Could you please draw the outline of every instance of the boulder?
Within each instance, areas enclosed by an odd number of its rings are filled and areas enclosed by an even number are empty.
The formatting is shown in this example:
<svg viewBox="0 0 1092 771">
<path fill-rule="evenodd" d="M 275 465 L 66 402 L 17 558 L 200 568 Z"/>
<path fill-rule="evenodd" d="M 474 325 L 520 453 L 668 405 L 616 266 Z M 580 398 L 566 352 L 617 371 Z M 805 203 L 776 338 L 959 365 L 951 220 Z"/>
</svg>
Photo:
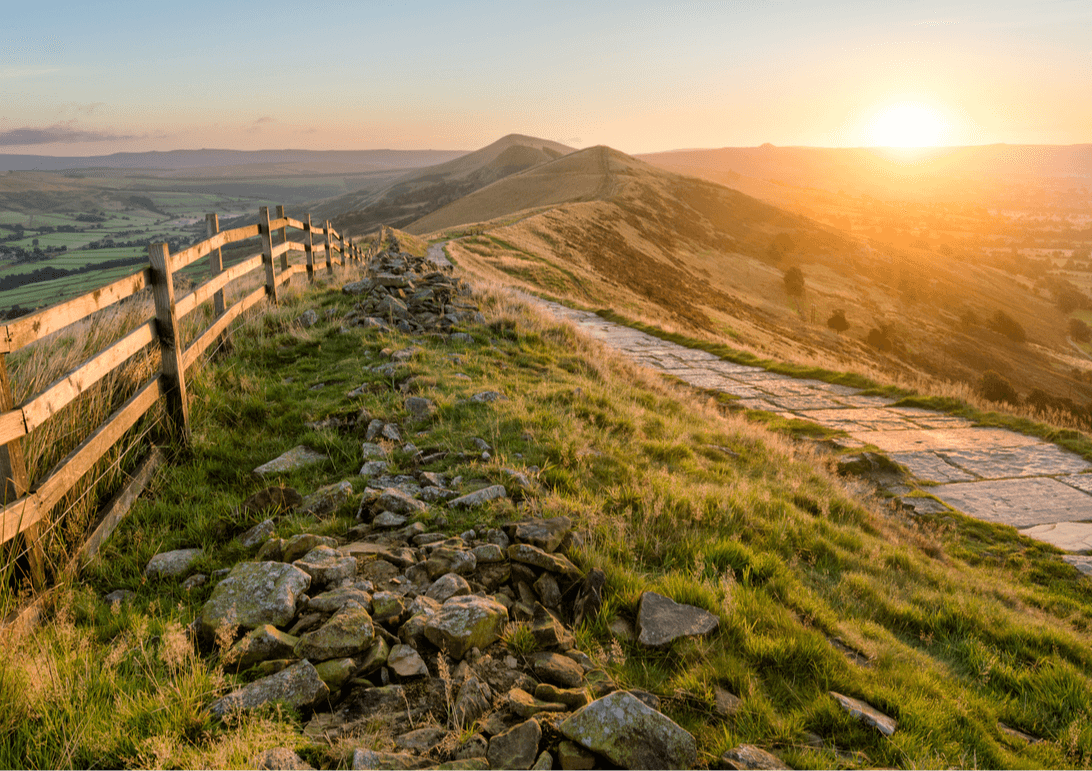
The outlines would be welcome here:
<svg viewBox="0 0 1092 771">
<path fill-rule="evenodd" d="M 518 543 L 509 546 L 507 550 L 509 559 L 513 561 L 564 575 L 570 578 L 579 578 L 580 572 L 573 563 L 561 555 L 548 553 L 530 544 Z"/>
<path fill-rule="evenodd" d="M 305 446 L 301 445 L 286 452 L 280 456 L 254 469 L 254 473 L 261 477 L 282 473 L 286 473 L 296 469 L 318 464 L 327 461 L 328 457 L 324 454 L 311 449 Z"/>
<path fill-rule="evenodd" d="M 311 578 L 307 573 L 291 565 L 275 562 L 248 562 L 237 565 L 214 589 L 210 598 L 202 608 L 199 619 L 202 633 L 212 636 L 221 624 L 237 625 L 249 630 L 267 624 L 280 627 L 287 624 L 295 617 L 297 598 L 310 587 Z"/>
<path fill-rule="evenodd" d="M 533 520 L 516 523 L 514 529 L 514 537 L 517 542 L 530 544 L 547 552 L 554 552 L 572 529 L 572 520 L 566 516 L 559 516 L 553 518 L 541 520 Z"/>
<path fill-rule="evenodd" d="M 557 653 L 541 652 L 533 655 L 531 659 L 532 668 L 536 676 L 545 681 L 567 688 L 578 687 L 583 682 L 584 674 L 583 667 L 568 657 Z"/>
<path fill-rule="evenodd" d="M 469 584 L 465 579 L 454 573 L 446 573 L 432 583 L 425 592 L 425 596 L 442 603 L 454 596 L 470 595 L 471 591 Z"/>
<path fill-rule="evenodd" d="M 318 546 L 337 547 L 337 540 L 331 537 L 306 533 L 293 535 L 285 541 L 282 551 L 282 561 L 292 563 L 299 559 Z"/>
<path fill-rule="evenodd" d="M 320 677 L 331 690 L 338 689 L 355 673 L 358 667 L 357 661 L 352 658 L 340 658 L 317 663 L 315 667 Z"/>
<path fill-rule="evenodd" d="M 307 606 L 308 610 L 323 613 L 335 613 L 350 601 L 357 603 L 366 610 L 370 609 L 371 603 L 371 594 L 367 590 L 372 584 L 366 581 L 361 581 L 355 584 L 335 588 L 311 598 Z"/>
<path fill-rule="evenodd" d="M 269 539 L 274 531 L 275 527 L 272 519 L 265 519 L 241 535 L 238 539 L 240 544 L 245 548 L 249 549 L 261 545 Z"/>
<path fill-rule="evenodd" d="M 465 727 L 470 725 L 484 714 L 489 711 L 492 705 L 492 692 L 488 684 L 472 675 L 467 678 L 459 688 L 452 715 L 456 726 Z"/>
<path fill-rule="evenodd" d="M 276 747 L 264 751 L 251 760 L 250 766 L 261 771 L 312 771 L 313 767 L 289 747 Z"/>
<path fill-rule="evenodd" d="M 471 508 L 483 505 L 489 501 L 496 499 L 504 498 L 508 495 L 503 485 L 493 485 L 453 499 L 448 502 L 448 506 L 454 508 Z"/>
<path fill-rule="evenodd" d="M 179 577 L 188 572 L 193 563 L 203 554 L 203 550 L 199 548 L 189 548 L 160 553 L 152 557 L 147 564 L 145 570 L 145 575 L 150 578 L 168 578 Z"/>
<path fill-rule="evenodd" d="M 731 769 L 737 771 L 776 771 L 789 768 L 780 759 L 768 752 L 752 745 L 744 744 L 727 751 L 721 758 L 722 768 Z"/>
<path fill-rule="evenodd" d="M 219 718 L 232 711 L 254 709 L 274 701 L 282 702 L 292 708 L 300 709 L 310 707 L 329 696 L 329 689 L 319 676 L 314 666 L 309 661 L 304 660 L 278 673 L 253 682 L 213 702 L 210 706 L 210 711 Z"/>
<path fill-rule="evenodd" d="M 388 487 L 383 489 L 377 501 L 377 508 L 399 514 L 413 514 L 427 510 L 427 504 L 415 499 L 402 490 L 395 487 Z"/>
<path fill-rule="evenodd" d="M 596 753 L 603 755 L 616 765 L 632 769 L 688 769 L 698 759 L 695 738 L 663 714 L 652 709 L 626 691 L 617 691 L 593 702 L 578 711 L 560 724 L 559 729 L 565 737 Z"/>
<path fill-rule="evenodd" d="M 654 592 L 645 592 L 641 598 L 638 613 L 637 624 L 638 642 L 649 647 L 662 648 L 681 637 L 699 636 L 710 633 L 719 626 L 719 619 L 708 611 L 692 606 L 677 603 L 669 598 Z"/>
<path fill-rule="evenodd" d="M 310 575 L 314 585 L 325 585 L 330 583 L 337 582 L 355 575 L 357 568 L 357 560 L 350 556 L 343 556 L 342 553 L 329 546 L 322 545 L 316 547 L 305 554 L 302 558 L 295 560 L 292 564 Z"/>
<path fill-rule="evenodd" d="M 891 736 L 897 728 L 897 721 L 881 712 L 865 702 L 841 694 L 830 690 L 830 695 L 834 697 L 845 711 L 862 722 L 875 728 L 886 736 Z"/>
<path fill-rule="evenodd" d="M 298 638 L 279 630 L 270 624 L 266 624 L 250 631 L 231 648 L 224 656 L 224 662 L 240 671 L 247 669 L 259 662 L 271 659 L 282 659 L 292 656 Z"/>
<path fill-rule="evenodd" d="M 487 756 L 490 768 L 499 769 L 529 769 L 539 755 L 539 743 L 542 737 L 541 727 L 536 719 L 532 718 L 492 737 L 490 741 Z"/>
<path fill-rule="evenodd" d="M 446 649 L 453 658 L 460 659 L 472 648 L 483 649 L 499 639 L 508 619 L 507 608 L 494 600 L 474 595 L 453 597 L 444 602 L 439 611 L 427 621 L 424 632 L 428 640 L 441 649 Z"/>
<path fill-rule="evenodd" d="M 299 508 L 301 513 L 310 514 L 317 517 L 322 517 L 332 513 L 349 500 L 353 494 L 353 489 L 351 483 L 347 481 L 341 481 L 320 488 L 303 500 Z"/>
<path fill-rule="evenodd" d="M 349 602 L 320 627 L 301 636 L 295 647 L 295 656 L 320 661 L 336 658 L 350 657 L 362 653 L 370 648 L 375 632 L 372 618 L 364 608 L 354 602 Z"/>
<path fill-rule="evenodd" d="M 404 771 L 423 768 L 429 765 L 429 761 L 407 752 L 395 753 L 378 751 L 365 748 L 359 748 L 354 751 L 351 763 L 352 771 Z"/>
<path fill-rule="evenodd" d="M 419 677 L 427 677 L 429 673 L 425 662 L 415 649 L 405 644 L 396 644 L 390 650 L 387 660 L 386 665 L 398 679 L 403 680 Z"/>
</svg>

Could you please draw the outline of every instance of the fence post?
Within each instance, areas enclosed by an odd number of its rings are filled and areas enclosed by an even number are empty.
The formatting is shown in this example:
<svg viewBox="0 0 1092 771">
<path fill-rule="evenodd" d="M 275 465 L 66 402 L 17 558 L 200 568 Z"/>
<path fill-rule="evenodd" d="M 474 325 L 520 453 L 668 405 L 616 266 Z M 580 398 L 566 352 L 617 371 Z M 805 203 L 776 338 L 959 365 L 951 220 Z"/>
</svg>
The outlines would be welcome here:
<svg viewBox="0 0 1092 771">
<path fill-rule="evenodd" d="M 266 293 L 275 305 L 278 301 L 278 290 L 276 282 L 276 274 L 272 254 L 272 235 L 270 228 L 269 207 L 262 206 L 259 213 L 259 230 L 262 241 L 262 255 L 266 278 Z"/>
<path fill-rule="evenodd" d="M 331 224 L 329 220 L 325 220 L 324 227 L 326 265 L 328 275 L 333 275 L 332 253 L 331 242 Z"/>
<path fill-rule="evenodd" d="M 156 314 L 156 327 L 161 353 L 161 372 L 164 379 L 164 387 L 168 417 L 174 433 L 185 444 L 189 444 L 188 402 L 179 325 L 175 310 L 175 297 L 168 245 L 164 243 L 149 244 L 148 251 L 153 277 L 152 291 Z"/>
<path fill-rule="evenodd" d="M 222 250 L 217 248 L 209 254 L 209 268 L 210 278 L 216 278 L 223 270 Z M 220 232 L 218 215 L 214 213 L 207 213 L 206 218 L 206 235 L 210 238 Z M 218 318 L 225 313 L 225 301 L 224 290 L 220 289 L 214 295 L 214 307 L 215 317 Z M 221 348 L 227 344 L 228 334 L 227 330 L 219 336 L 216 344 L 217 348 Z"/>
<path fill-rule="evenodd" d="M 29 485 L 21 440 L 16 439 L 0 447 L 0 474 L 3 478 L 3 504 L 11 503 L 28 493 Z M 41 544 L 41 533 L 44 523 L 40 521 L 22 532 L 26 548 L 31 580 L 36 589 L 45 585 L 45 562 L 44 551 Z M 14 399 L 7 371 L 5 354 L 0 353 L 0 412 L 8 412 L 14 408 Z"/>
<path fill-rule="evenodd" d="M 314 279 L 314 258 L 313 251 L 314 247 L 312 229 L 311 215 L 309 213 L 306 218 L 306 266 L 308 281 L 313 283 Z"/>
<path fill-rule="evenodd" d="M 288 271 L 288 252 L 286 251 L 281 255 L 280 262 L 281 272 Z M 280 244 L 287 243 L 287 226 L 278 229 Z M 276 209 L 276 215 L 279 220 L 285 218 L 285 207 L 279 204 Z"/>
</svg>

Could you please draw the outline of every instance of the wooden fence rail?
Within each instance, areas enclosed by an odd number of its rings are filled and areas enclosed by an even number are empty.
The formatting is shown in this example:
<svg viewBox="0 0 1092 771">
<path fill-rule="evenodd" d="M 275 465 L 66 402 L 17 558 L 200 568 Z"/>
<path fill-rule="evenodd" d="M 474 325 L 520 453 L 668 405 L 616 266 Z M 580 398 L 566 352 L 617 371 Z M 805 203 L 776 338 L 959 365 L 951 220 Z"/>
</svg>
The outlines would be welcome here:
<svg viewBox="0 0 1092 771">
<path fill-rule="evenodd" d="M 0 545 L 23 534 L 36 583 L 41 577 L 41 551 L 36 532 L 74 485 L 162 398 L 174 438 L 188 442 L 189 428 L 186 370 L 215 343 L 223 339 L 234 319 L 266 298 L 276 304 L 281 287 L 298 274 L 314 279 L 316 249 L 324 248 L 328 275 L 335 266 L 364 260 L 364 251 L 333 229 L 328 220 L 318 227 L 308 214 L 303 221 L 289 218 L 279 206 L 274 220 L 262 206 L 256 223 L 221 232 L 216 214 L 206 216 L 207 238 L 171 256 L 166 243 L 149 244 L 149 267 L 76 298 L 0 326 L 0 474 L 5 486 L 0 515 Z M 154 301 L 154 313 L 139 321 L 136 328 L 18 405 L 7 373 L 6 356 L 134 295 L 149 287 Z M 21 440 L 148 346 L 157 343 L 161 352 L 160 371 L 137 388 L 136 392 L 98 427 L 91 427 L 81 443 L 42 478 L 31 483 L 24 467 Z M 214 321 L 183 348 L 180 320 L 212 299 Z M 204 258 L 209 257 L 208 279 L 181 297 L 175 295 L 174 275 Z M 264 268 L 264 284 L 226 308 L 224 289 L 260 268 Z M 221 248 L 259 237 L 261 250 L 224 269 Z M 289 252 L 303 253 L 305 263 L 291 265 Z M 298 240 L 289 240 L 288 229 L 299 231 Z"/>
</svg>

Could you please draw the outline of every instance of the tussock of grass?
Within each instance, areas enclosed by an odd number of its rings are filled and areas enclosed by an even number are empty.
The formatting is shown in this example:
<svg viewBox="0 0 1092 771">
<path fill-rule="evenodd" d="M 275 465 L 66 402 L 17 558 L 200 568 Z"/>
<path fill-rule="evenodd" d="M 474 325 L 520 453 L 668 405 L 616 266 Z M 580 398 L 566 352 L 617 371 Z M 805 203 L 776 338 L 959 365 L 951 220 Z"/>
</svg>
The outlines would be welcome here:
<svg viewBox="0 0 1092 771">
<path fill-rule="evenodd" d="M 658 693 L 666 713 L 696 735 L 705 764 L 740 742 L 759 744 L 794 764 L 835 765 L 1041 767 L 1092 763 L 1092 642 L 1092 592 L 1087 581 L 1050 551 L 1004 528 L 950 514 L 907 520 L 826 470 L 822 457 L 704 397 L 633 366 L 603 347 L 496 290 L 481 297 L 488 325 L 470 328 L 472 345 L 356 329 L 341 334 L 336 321 L 303 331 L 291 323 L 307 307 L 347 311 L 349 302 L 333 290 L 315 289 L 235 332 L 235 356 L 212 363 L 192 380 L 194 437 L 191 450 L 165 470 L 106 548 L 103 561 L 78 584 L 58 594 L 42 631 L 6 644 L 0 657 L 0 760 L 12 765 L 239 765 L 272 745 L 300 746 L 299 716 L 270 710 L 229 727 L 212 721 L 202 707 L 247 676 L 221 670 L 215 658 L 198 657 L 179 637 L 211 592 L 211 584 L 185 593 L 177 583 L 146 580 L 143 565 L 159 550 L 202 545 L 204 573 L 248 557 L 233 538 L 255 523 L 232 513 L 239 501 L 263 486 L 248 470 L 299 443 L 323 448 L 330 460 L 282 479 L 304 493 L 340 479 L 356 480 L 361 437 L 349 431 L 307 429 L 305 422 L 366 411 L 390 421 L 404 418 L 400 385 L 437 403 L 436 415 L 409 437 L 415 444 L 463 452 L 480 436 L 496 448 L 491 461 L 447 459 L 431 468 L 477 482 L 503 481 L 505 467 L 530 474 L 539 490 L 517 503 L 457 514 L 436 508 L 422 518 L 432 524 L 443 514 L 450 532 L 530 515 L 574 517 L 583 545 L 572 555 L 584 567 L 602 566 L 608 576 L 603 613 L 575 631 L 580 647 L 600 660 L 621 684 Z M 667 651 L 649 651 L 611 636 L 611 619 L 634 620 L 640 595 L 651 589 L 717 614 L 721 627 L 706 639 L 681 641 Z M 844 714 L 827 694 L 828 689 L 865 699 L 899 720 L 899 731 L 888 740 Z M 320 523 L 298 515 L 278 520 L 277 536 L 308 531 L 341 534 L 352 524 L 355 499 Z M 365 368 L 385 361 L 381 349 L 422 348 L 392 379 Z M 721 718 L 714 710 L 714 688 L 727 688 L 744 700 L 739 713 Z M 305 749 L 314 763 L 343 764 L 350 746 Z M 114 614 L 100 598 L 117 587 L 136 591 L 134 603 Z M 1017 747 L 997 729 L 998 720 L 1046 740 Z M 486 405 L 466 401 L 480 390 L 502 391 L 509 399 Z M 410 456 L 393 447 L 392 473 L 411 472 Z M 867 663 L 856 663 L 828 641 L 837 636 Z M 522 649 L 521 632 L 513 628 L 507 644 Z M 348 400 L 344 394 L 363 383 L 366 394 Z M 384 736 L 360 741 L 383 747 Z"/>
</svg>

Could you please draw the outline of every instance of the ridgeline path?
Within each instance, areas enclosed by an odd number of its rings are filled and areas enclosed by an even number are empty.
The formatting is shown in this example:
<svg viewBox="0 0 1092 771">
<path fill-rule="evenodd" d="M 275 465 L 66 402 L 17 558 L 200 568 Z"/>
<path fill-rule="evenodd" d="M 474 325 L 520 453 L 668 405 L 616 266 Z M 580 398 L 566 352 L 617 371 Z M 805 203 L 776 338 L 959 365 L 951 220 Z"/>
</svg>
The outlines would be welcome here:
<svg viewBox="0 0 1092 771">
<path fill-rule="evenodd" d="M 896 399 L 863 395 L 860 389 L 769 372 L 763 368 L 732 363 L 704 351 L 688 348 L 604 319 L 591 312 L 581 311 L 520 293 L 559 318 L 566 319 L 635 363 L 678 378 L 692 385 L 737 396 L 739 406 L 804 420 L 847 433 L 849 440 L 841 439 L 842 446 L 872 446 L 908 470 L 927 492 L 954 509 L 981 520 L 1014 526 L 1023 534 L 1069 552 L 1064 558 L 1080 570 L 1092 576 L 1092 544 L 1092 463 L 1049 442 L 1001 428 L 978 427 L 966 419 L 924 409 L 892 406 Z M 916 509 L 937 512 L 945 508 L 934 501 L 917 497 L 905 500 Z M 446 263 L 441 244 L 430 247 L 429 257 Z M 911 488 L 892 490 L 904 496 Z"/>
</svg>

